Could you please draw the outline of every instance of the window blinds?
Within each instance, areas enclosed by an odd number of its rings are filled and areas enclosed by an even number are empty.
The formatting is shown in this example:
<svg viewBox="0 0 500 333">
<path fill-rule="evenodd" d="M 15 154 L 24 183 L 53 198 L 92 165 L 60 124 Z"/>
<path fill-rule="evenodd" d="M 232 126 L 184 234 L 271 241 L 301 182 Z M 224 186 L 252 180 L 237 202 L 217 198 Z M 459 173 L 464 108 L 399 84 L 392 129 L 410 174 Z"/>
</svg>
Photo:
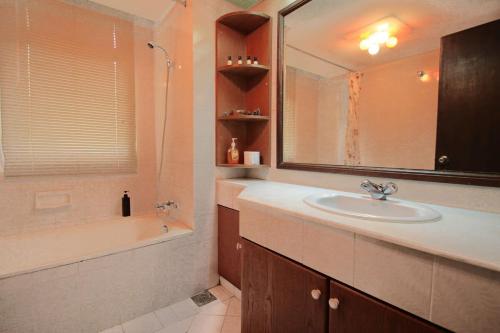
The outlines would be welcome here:
<svg viewBox="0 0 500 333">
<path fill-rule="evenodd" d="M 2 144 L 5 157 L 5 176 L 135 172 L 136 167 L 136 148 L 135 127 L 133 26 L 130 22 L 55 0 L 41 0 L 15 1 L 0 1 L 0 108 L 2 123 Z"/>
</svg>

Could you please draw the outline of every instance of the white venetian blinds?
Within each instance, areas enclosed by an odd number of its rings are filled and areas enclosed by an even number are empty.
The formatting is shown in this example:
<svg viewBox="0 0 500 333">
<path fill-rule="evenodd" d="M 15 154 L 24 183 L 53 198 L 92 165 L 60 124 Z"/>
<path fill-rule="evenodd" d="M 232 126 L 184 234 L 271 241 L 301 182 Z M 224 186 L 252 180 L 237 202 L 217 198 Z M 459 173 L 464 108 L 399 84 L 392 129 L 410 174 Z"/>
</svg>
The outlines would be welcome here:
<svg viewBox="0 0 500 333">
<path fill-rule="evenodd" d="M 55 0 L 0 0 L 0 107 L 2 126 L 2 144 L 5 157 L 5 176 L 134 172 L 136 167 L 136 149 L 135 126 L 133 25 L 127 21 Z"/>
</svg>

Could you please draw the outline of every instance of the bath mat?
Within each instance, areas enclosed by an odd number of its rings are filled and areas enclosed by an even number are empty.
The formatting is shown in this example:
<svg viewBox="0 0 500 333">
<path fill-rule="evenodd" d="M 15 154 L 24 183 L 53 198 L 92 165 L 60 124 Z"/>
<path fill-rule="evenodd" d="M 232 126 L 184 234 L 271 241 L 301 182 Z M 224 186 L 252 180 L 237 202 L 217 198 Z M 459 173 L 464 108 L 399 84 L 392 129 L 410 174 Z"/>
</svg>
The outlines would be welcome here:
<svg viewBox="0 0 500 333">
<path fill-rule="evenodd" d="M 199 307 L 200 307 L 209 303 L 216 300 L 216 297 L 207 290 L 204 291 L 191 297 L 192 301 Z"/>
</svg>

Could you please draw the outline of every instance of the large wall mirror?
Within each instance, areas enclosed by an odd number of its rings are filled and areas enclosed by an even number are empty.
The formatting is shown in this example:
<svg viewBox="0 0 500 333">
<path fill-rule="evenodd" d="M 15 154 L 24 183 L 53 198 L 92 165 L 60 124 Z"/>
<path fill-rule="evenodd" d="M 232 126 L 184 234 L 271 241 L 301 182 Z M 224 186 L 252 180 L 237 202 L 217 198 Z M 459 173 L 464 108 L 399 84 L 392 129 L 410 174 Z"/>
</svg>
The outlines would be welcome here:
<svg viewBox="0 0 500 333">
<path fill-rule="evenodd" d="M 493 186 L 500 186 L 500 4 L 497 0 L 379 0 L 375 1 L 359 0 L 300 0 L 279 12 L 278 70 L 278 167 L 296 169 Z"/>
</svg>

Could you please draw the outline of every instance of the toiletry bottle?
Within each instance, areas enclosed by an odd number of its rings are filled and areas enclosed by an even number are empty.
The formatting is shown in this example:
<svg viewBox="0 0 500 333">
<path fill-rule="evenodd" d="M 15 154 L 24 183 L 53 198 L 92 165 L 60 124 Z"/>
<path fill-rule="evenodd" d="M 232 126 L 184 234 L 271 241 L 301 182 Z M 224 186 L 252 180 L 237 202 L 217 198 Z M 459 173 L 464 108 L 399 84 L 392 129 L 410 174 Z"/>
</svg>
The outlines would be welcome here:
<svg viewBox="0 0 500 333">
<path fill-rule="evenodd" d="M 227 152 L 227 160 L 228 164 L 238 164 L 239 162 L 239 153 L 237 147 L 236 149 L 236 145 L 235 140 L 237 140 L 237 138 L 232 138 L 232 142 L 230 147 Z"/>
<path fill-rule="evenodd" d="M 254 65 L 258 65 L 259 64 L 258 59 L 259 58 L 255 57 L 253 59 L 253 63 Z"/>
<path fill-rule="evenodd" d="M 128 194 L 128 191 L 126 191 L 125 190 L 124 195 L 122 198 L 122 216 L 125 217 L 129 216 L 131 215 L 131 211 L 130 198 Z"/>
<path fill-rule="evenodd" d="M 251 56 L 247 56 L 246 64 L 252 64 Z"/>
<path fill-rule="evenodd" d="M 242 56 L 238 56 L 238 63 L 239 65 L 243 64 Z"/>
<path fill-rule="evenodd" d="M 232 57 L 230 56 L 228 56 L 227 61 L 227 65 L 232 65 L 233 64 L 232 59 Z"/>
</svg>

